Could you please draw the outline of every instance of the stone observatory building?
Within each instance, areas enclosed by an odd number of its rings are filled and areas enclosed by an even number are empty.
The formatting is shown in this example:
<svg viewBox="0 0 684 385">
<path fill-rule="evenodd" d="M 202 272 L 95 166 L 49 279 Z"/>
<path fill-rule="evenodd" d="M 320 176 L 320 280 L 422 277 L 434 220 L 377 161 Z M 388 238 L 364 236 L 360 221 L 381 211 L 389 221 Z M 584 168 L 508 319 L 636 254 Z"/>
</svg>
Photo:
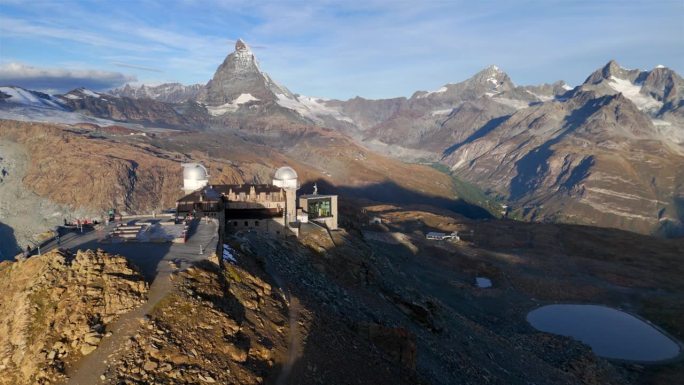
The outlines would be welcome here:
<svg viewBox="0 0 684 385">
<path fill-rule="evenodd" d="M 296 171 L 287 165 L 276 170 L 271 184 L 244 184 L 234 185 L 197 183 L 198 187 L 177 201 L 176 206 L 177 216 L 211 217 L 219 220 L 221 232 L 254 231 L 274 236 L 299 235 L 303 224 L 312 222 L 316 225 L 332 230 L 337 229 L 337 196 L 311 194 L 300 197 L 299 202 L 305 206 L 297 208 L 297 192 L 300 186 Z M 189 168 L 197 173 L 198 180 L 207 175 L 206 169 Z M 188 168 L 184 164 L 184 180 Z"/>
</svg>

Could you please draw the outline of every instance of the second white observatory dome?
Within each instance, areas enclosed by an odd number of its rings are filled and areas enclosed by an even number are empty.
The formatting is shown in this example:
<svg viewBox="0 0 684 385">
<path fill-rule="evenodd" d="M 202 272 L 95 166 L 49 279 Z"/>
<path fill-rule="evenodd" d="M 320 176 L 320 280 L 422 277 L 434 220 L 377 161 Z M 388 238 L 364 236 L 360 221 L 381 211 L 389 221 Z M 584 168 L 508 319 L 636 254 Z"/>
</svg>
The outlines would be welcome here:
<svg viewBox="0 0 684 385">
<path fill-rule="evenodd" d="M 296 189 L 298 188 L 298 184 L 297 180 L 298 176 L 295 170 L 288 166 L 283 166 L 276 170 L 273 181 L 273 185 L 278 187 L 285 188 L 291 188 Z"/>
</svg>

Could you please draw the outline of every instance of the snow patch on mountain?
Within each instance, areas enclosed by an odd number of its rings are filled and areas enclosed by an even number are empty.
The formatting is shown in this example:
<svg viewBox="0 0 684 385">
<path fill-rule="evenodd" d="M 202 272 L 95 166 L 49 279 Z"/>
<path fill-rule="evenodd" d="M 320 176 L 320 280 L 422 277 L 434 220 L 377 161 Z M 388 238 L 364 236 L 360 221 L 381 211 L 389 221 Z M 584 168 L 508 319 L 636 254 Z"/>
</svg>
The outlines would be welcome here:
<svg viewBox="0 0 684 385">
<path fill-rule="evenodd" d="M 526 90 L 526 92 L 532 95 L 538 99 L 543 102 L 549 101 L 554 99 L 556 98 L 552 95 L 543 95 L 532 92 L 533 91 Z"/>
<path fill-rule="evenodd" d="M 424 94 L 418 96 L 418 98 L 425 98 L 429 96 L 429 95 L 443 93 L 447 91 L 448 89 L 445 85 L 437 90 L 433 91 L 430 91 Z"/>
<path fill-rule="evenodd" d="M 652 123 L 656 126 L 671 126 L 672 124 L 673 123 L 660 119 L 652 119 Z"/>
<path fill-rule="evenodd" d="M 650 96 L 640 93 L 642 87 L 640 85 L 634 84 L 631 81 L 612 76 L 609 79 L 608 85 L 617 92 L 621 93 L 630 100 L 641 110 L 647 111 L 660 109 L 662 107 L 663 103 Z"/>
<path fill-rule="evenodd" d="M 684 145 L 684 128 L 678 125 L 671 122 L 660 119 L 653 119 L 651 120 L 659 134 L 661 138 L 664 142 L 673 142 L 681 146 Z M 682 149 L 678 148 L 677 150 L 681 152 Z"/>
<path fill-rule="evenodd" d="M 258 101 L 259 99 L 255 97 L 248 93 L 243 93 L 234 100 L 233 103 L 234 104 L 240 105 L 251 101 Z"/>
<path fill-rule="evenodd" d="M 300 115 L 317 123 L 323 123 L 322 118 L 327 117 L 354 124 L 354 121 L 335 108 L 327 106 L 322 103 L 324 100 L 320 98 L 302 96 L 290 97 L 284 94 L 277 94 L 278 99 L 277 103 L 281 106 L 295 111 Z"/>
<path fill-rule="evenodd" d="M 431 111 L 431 115 L 434 116 L 442 115 L 446 115 L 450 114 L 453 110 L 453 108 L 449 108 L 447 109 L 435 110 Z"/>
<path fill-rule="evenodd" d="M 526 101 L 512 99 L 508 98 L 498 97 L 492 97 L 492 100 L 504 105 L 512 107 L 518 110 L 523 109 L 529 107 L 529 103 L 525 102 Z"/>
<path fill-rule="evenodd" d="M 63 110 L 64 108 L 56 99 L 49 95 L 27 90 L 20 87 L 14 87 L 10 86 L 8 87 L 0 87 L 0 92 L 1 92 L 9 96 L 9 98 L 5 99 L 7 102 L 26 106 L 47 107 Z"/>
<path fill-rule="evenodd" d="M 234 112 L 243 104 L 254 101 L 258 101 L 261 100 L 248 93 L 243 93 L 236 98 L 232 101 L 218 106 L 206 106 L 209 113 L 213 116 L 219 116 L 224 114 L 228 112 Z"/>
<path fill-rule="evenodd" d="M 65 99 L 72 99 L 70 100 L 82 99 L 86 97 L 90 97 L 99 99 L 103 99 L 103 94 L 98 93 L 84 88 L 80 88 L 71 91 L 66 94 L 58 96 L 58 98 Z"/>
<path fill-rule="evenodd" d="M 129 124 L 88 116 L 80 113 L 69 111 L 59 108 L 52 108 L 44 106 L 39 106 L 20 105 L 0 109 L 0 119 L 33 122 L 68 124 L 89 123 L 93 123 L 102 126 L 116 125 L 125 126 L 131 126 Z"/>
<path fill-rule="evenodd" d="M 101 96 L 100 94 L 87 89 L 80 90 L 84 95 L 97 98 L 100 98 Z"/>
</svg>

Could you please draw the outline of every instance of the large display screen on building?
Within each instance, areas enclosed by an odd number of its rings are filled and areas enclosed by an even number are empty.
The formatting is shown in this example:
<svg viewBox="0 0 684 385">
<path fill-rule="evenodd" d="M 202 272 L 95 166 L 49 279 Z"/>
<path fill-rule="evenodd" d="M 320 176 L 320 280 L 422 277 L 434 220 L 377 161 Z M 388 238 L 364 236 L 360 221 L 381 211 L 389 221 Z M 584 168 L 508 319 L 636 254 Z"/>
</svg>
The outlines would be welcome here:
<svg viewBox="0 0 684 385">
<path fill-rule="evenodd" d="M 324 217 L 332 217 L 331 204 L 331 198 L 322 198 L 313 200 L 309 199 L 308 202 L 308 216 L 312 219 Z"/>
</svg>

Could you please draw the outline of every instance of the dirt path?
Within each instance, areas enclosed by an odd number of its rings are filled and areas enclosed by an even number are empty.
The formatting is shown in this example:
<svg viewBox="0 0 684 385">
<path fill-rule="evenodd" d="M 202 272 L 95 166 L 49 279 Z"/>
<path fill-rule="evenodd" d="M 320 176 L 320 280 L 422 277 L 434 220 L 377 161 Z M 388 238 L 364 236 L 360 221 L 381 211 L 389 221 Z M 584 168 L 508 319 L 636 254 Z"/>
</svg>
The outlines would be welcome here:
<svg viewBox="0 0 684 385">
<path fill-rule="evenodd" d="M 159 301 L 167 295 L 173 287 L 170 276 L 175 270 L 168 262 L 175 261 L 181 269 L 187 268 L 191 263 L 206 258 L 216 247 L 217 238 L 216 234 L 217 225 L 213 223 L 207 224 L 198 224 L 197 232 L 184 244 L 175 244 L 170 247 L 164 258 L 159 261 L 156 268 L 156 275 L 148 293 L 148 300 L 140 307 L 124 315 L 108 326 L 106 330 L 114 332 L 112 336 L 104 338 L 94 352 L 83 358 L 66 372 L 69 378 L 65 385 L 93 385 L 102 383 L 101 375 L 106 371 L 109 362 L 125 348 L 125 342 L 135 334 L 143 317 L 151 311 Z M 200 243 L 206 252 L 200 256 L 198 251 Z"/>
<path fill-rule="evenodd" d="M 70 378 L 67 385 L 91 385 L 101 383 L 100 375 L 105 372 L 108 365 L 109 360 L 112 355 L 117 354 L 125 347 L 125 341 L 135 334 L 143 317 L 152 310 L 157 303 L 169 292 L 172 286 L 169 277 L 169 273 L 160 273 L 151 286 L 148 295 L 148 301 L 140 307 L 133 311 L 126 314 L 108 326 L 108 330 L 114 330 L 113 336 L 103 339 L 98 347 L 94 352 L 80 360 L 77 365 L 73 367 L 67 373 Z M 165 263 L 163 260 L 160 264 Z"/>
</svg>

